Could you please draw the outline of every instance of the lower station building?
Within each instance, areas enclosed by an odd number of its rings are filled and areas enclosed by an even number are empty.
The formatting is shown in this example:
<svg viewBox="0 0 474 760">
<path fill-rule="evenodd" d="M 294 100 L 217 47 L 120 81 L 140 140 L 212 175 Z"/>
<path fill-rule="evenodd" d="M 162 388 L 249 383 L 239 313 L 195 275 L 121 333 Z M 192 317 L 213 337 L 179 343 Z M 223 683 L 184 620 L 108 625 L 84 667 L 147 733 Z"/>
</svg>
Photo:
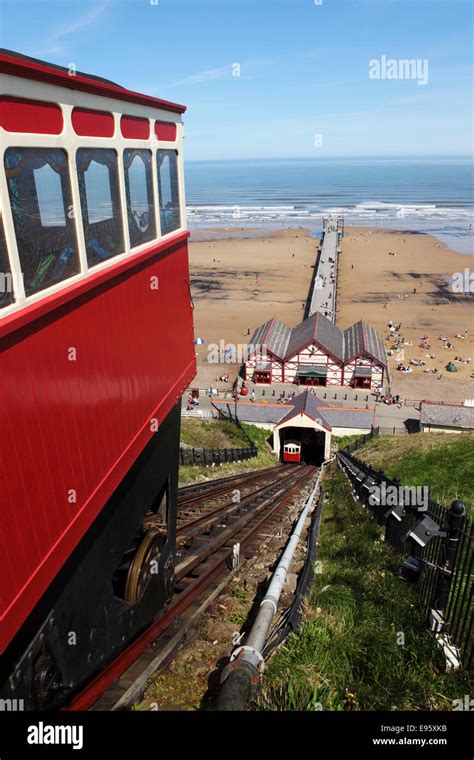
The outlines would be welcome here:
<svg viewBox="0 0 474 760">
<path fill-rule="evenodd" d="M 384 384 L 387 378 L 387 357 L 382 337 L 373 327 L 364 321 L 360 321 L 345 330 L 339 328 L 318 311 L 292 329 L 275 317 L 257 328 L 252 337 L 247 359 L 243 367 L 244 378 L 259 384 L 270 384 L 274 382 L 290 382 L 300 385 L 323 386 L 350 386 L 354 388 L 369 389 L 379 383 Z"/>
<path fill-rule="evenodd" d="M 268 430 L 270 435 L 273 450 L 282 461 L 299 461 L 317 465 L 330 456 L 331 440 L 332 435 L 341 436 L 368 433 L 375 423 L 375 409 L 334 406 L 305 390 L 292 399 L 282 403 L 217 400 L 212 401 L 216 416 L 232 418 L 236 415 L 241 422 L 247 422 Z"/>
</svg>

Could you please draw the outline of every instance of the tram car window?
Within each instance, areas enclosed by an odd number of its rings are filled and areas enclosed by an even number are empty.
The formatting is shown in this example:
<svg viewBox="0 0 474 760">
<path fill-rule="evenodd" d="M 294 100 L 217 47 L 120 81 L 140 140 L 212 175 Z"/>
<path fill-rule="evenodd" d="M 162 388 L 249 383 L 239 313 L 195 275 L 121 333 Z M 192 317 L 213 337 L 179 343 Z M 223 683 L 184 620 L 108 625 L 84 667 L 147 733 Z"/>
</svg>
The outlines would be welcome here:
<svg viewBox="0 0 474 760">
<path fill-rule="evenodd" d="M 28 148 L 10 148 L 5 151 L 4 163 L 18 250 L 25 290 L 27 296 L 67 279 L 80 271 L 80 265 L 73 219 L 67 155 L 65 151 L 60 149 Z"/>
<path fill-rule="evenodd" d="M 91 268 L 112 257 L 124 252 L 119 189 L 117 157 L 116 151 L 112 149 L 81 149 L 77 151 L 76 159 L 83 225 L 88 264 Z"/>
<path fill-rule="evenodd" d="M 169 233 L 179 228 L 181 224 L 180 220 L 177 157 L 177 152 L 173 150 L 158 150 L 157 155 L 158 177 L 161 231 L 162 235 Z"/>
<path fill-rule="evenodd" d="M 150 241 L 156 237 L 155 212 L 153 196 L 151 150 L 126 149 L 123 156 L 124 166 L 128 223 L 131 247 L 135 247 Z"/>
</svg>

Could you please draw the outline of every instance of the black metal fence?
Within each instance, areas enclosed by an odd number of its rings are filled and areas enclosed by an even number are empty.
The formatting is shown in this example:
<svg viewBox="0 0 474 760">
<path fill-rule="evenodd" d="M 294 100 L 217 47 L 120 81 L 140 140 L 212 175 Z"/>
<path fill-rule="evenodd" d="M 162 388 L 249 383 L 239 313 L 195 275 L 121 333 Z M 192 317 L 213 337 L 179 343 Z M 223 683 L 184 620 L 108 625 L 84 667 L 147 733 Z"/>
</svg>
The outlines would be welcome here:
<svg viewBox="0 0 474 760">
<path fill-rule="evenodd" d="M 473 665 L 474 643 L 474 559 L 473 546 L 474 530 L 472 520 L 467 518 L 464 503 L 455 501 L 447 508 L 431 500 L 428 492 L 402 486 L 399 478 L 389 478 L 382 469 L 377 471 L 351 454 L 379 431 L 374 431 L 338 453 L 338 464 L 351 482 L 353 494 L 385 530 L 385 541 L 405 557 L 401 569 L 401 577 L 415 585 L 422 611 L 429 618 L 431 630 L 443 648 L 447 661 L 454 665 L 461 663 L 467 670 Z"/>
<path fill-rule="evenodd" d="M 350 454 L 354 451 L 363 446 L 370 440 L 380 434 L 380 427 L 372 427 L 370 432 L 364 435 L 359 437 L 349 445 L 345 447 L 344 452 Z"/>
<path fill-rule="evenodd" d="M 379 430 L 380 435 L 393 435 L 391 436 L 400 435 L 408 435 L 409 431 L 407 429 L 393 426 L 389 427 L 380 427 Z"/>
<path fill-rule="evenodd" d="M 183 465 L 220 465 L 226 463 L 239 462 L 253 458 L 258 455 L 258 448 L 254 446 L 243 448 L 226 448 L 222 449 L 208 448 L 180 448 L 180 463 Z"/>
</svg>

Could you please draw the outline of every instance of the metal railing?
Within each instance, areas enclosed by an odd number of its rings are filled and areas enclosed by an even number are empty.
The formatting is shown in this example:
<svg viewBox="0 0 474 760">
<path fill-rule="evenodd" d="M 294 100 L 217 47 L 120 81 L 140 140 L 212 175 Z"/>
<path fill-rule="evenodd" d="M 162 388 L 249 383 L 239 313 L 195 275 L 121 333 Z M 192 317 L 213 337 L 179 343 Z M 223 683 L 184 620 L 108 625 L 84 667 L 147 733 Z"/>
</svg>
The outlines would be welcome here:
<svg viewBox="0 0 474 760">
<path fill-rule="evenodd" d="M 180 448 L 180 463 L 183 465 L 197 465 L 201 466 L 218 465 L 226 463 L 239 462 L 253 458 L 258 455 L 258 448 L 254 446 L 242 448 L 226 448 L 222 449 L 212 448 Z"/>
<path fill-rule="evenodd" d="M 380 428 L 378 427 L 372 427 L 371 431 L 368 433 L 359 437 L 354 441 L 344 448 L 343 452 L 351 453 L 359 448 L 363 446 L 374 437 L 379 436 Z"/>
<path fill-rule="evenodd" d="M 410 433 L 407 429 L 394 426 L 389 426 L 385 427 L 379 427 L 378 429 L 380 435 L 407 435 Z"/>
<path fill-rule="evenodd" d="M 211 410 L 203 409 L 194 409 L 190 410 L 182 409 L 181 412 L 181 417 L 185 418 L 200 419 L 212 419 L 212 414 Z"/>
<path fill-rule="evenodd" d="M 467 517 L 464 505 L 461 501 L 453 501 L 451 507 L 447 508 L 429 498 L 416 500 L 414 491 L 401 485 L 399 477 L 390 478 L 381 470 L 376 470 L 351 454 L 377 432 L 354 442 L 337 454 L 338 464 L 351 483 L 353 495 L 385 531 L 384 540 L 405 557 L 401 570 L 401 577 L 415 585 L 422 612 L 429 618 L 431 631 L 444 652 L 448 667 L 458 667 L 461 663 L 467 670 L 472 666 L 474 650 L 474 559 L 473 546 L 474 530 L 472 520 Z"/>
</svg>

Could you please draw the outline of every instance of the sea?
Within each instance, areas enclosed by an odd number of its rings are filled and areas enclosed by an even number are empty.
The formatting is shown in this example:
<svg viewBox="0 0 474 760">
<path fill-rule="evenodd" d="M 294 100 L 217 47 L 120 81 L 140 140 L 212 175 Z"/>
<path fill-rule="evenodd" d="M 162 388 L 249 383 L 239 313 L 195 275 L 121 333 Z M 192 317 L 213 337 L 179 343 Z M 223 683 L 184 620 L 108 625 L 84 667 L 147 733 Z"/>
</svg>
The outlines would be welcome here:
<svg viewBox="0 0 474 760">
<path fill-rule="evenodd" d="M 474 190 L 473 164 L 470 158 L 435 157 L 405 158 L 316 158 L 188 161 L 185 166 L 188 224 L 196 239 L 203 238 L 205 228 L 253 228 L 255 235 L 267 228 L 306 227 L 316 233 L 321 232 L 323 216 L 330 213 L 344 215 L 346 224 L 361 225 L 432 234 L 458 252 L 473 254 Z"/>
</svg>

